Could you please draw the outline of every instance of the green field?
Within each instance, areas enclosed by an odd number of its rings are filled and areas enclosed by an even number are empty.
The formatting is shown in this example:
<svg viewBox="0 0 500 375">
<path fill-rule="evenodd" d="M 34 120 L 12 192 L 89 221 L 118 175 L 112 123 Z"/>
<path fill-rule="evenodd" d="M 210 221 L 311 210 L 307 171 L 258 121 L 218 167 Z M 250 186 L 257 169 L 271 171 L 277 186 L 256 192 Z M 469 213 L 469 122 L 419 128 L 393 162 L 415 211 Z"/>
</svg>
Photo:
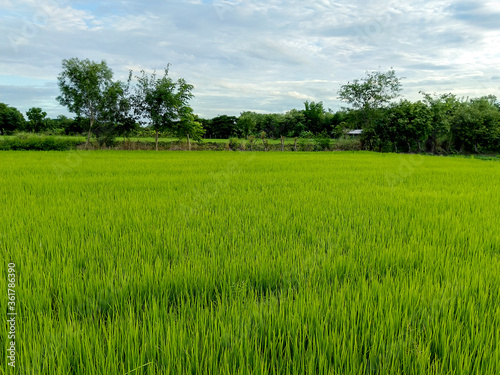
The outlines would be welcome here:
<svg viewBox="0 0 500 375">
<path fill-rule="evenodd" d="M 3 255 L 0 308 L 7 312 L 7 264 L 15 263 L 16 285 L 16 371 L 6 365 L 7 322 L 1 334 L 3 351 L 0 361 L 0 373 L 33 374 L 481 374 L 500 374 L 500 162 L 471 159 L 372 153 L 255 153 L 74 151 L 70 152 L 0 152 L 0 247 Z"/>
</svg>

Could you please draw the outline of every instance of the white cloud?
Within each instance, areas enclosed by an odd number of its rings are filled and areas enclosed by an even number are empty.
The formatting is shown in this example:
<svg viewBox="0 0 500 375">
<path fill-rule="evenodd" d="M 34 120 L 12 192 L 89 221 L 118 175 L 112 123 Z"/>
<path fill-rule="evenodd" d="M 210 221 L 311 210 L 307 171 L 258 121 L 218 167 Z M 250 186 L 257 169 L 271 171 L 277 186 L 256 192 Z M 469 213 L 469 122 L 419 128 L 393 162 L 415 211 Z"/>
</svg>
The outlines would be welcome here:
<svg viewBox="0 0 500 375">
<path fill-rule="evenodd" d="M 195 86 L 194 111 L 208 117 L 224 113 L 235 115 L 244 110 L 281 111 L 301 106 L 304 100 L 325 101 L 325 107 L 339 108 L 335 92 L 341 84 L 363 75 L 366 70 L 395 68 L 398 74 L 408 77 L 403 83 L 406 97 L 418 97 L 418 90 L 430 91 L 449 90 L 466 95 L 498 92 L 500 29 L 496 2 L 446 0 L 405 2 L 393 0 L 375 2 L 352 0 L 347 4 L 326 0 L 271 0 L 266 1 L 220 0 L 126 1 L 88 2 L 67 0 L 27 1 L 1 1 L 0 27 L 1 71 L 10 77 L 8 84 L 0 79 L 3 100 L 25 111 L 44 91 L 48 99 L 57 96 L 56 78 L 60 70 L 62 59 L 76 57 L 97 60 L 106 59 L 118 78 L 124 79 L 130 69 L 160 70 L 172 62 L 171 74 L 174 78 L 183 77 Z M 32 91 L 23 84 L 12 83 L 15 77 L 52 80 L 51 88 L 34 85 Z M 54 103 L 49 114 L 66 111 Z"/>
</svg>

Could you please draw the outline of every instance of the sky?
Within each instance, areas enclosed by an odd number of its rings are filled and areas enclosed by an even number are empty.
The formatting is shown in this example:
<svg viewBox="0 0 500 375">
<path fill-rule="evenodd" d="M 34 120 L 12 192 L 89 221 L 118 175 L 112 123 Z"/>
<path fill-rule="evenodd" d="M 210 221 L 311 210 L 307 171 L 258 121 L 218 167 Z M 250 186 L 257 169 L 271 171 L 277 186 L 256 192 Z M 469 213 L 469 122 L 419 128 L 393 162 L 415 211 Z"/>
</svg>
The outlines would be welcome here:
<svg viewBox="0 0 500 375">
<path fill-rule="evenodd" d="M 500 98 L 500 1 L 385 1 L 351 0 L 347 2 L 323 0 L 186 0 L 98 1 L 48 0 L 0 0 L 0 102 L 17 108 L 24 113 L 31 107 L 41 107 L 52 117 L 71 114 L 55 100 L 59 93 L 57 78 L 62 69 L 62 60 L 74 57 L 96 61 L 105 60 L 117 79 L 126 80 L 129 70 L 139 75 L 140 70 L 161 72 L 170 63 L 170 77 L 181 78 L 194 85 L 192 107 L 203 119 L 225 114 L 238 116 L 241 112 L 282 113 L 294 108 L 304 109 L 304 101 L 322 101 L 325 107 L 336 111 L 345 105 L 337 99 L 340 86 L 365 75 L 366 71 L 386 71 L 393 68 L 402 79 L 404 99 L 421 100 L 420 90 L 431 94 L 453 93 L 460 97 L 476 97 L 493 94 Z"/>
</svg>

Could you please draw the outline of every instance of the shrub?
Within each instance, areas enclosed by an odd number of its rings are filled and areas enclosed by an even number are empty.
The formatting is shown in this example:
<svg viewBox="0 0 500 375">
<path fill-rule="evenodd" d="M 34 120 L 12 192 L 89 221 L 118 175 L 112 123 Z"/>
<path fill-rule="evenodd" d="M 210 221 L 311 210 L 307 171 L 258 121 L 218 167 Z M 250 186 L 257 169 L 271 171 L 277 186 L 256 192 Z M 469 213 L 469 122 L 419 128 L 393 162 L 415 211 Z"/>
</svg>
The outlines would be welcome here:
<svg viewBox="0 0 500 375">
<path fill-rule="evenodd" d="M 346 138 L 340 138 L 335 141 L 334 145 L 334 149 L 338 151 L 358 151 L 362 150 L 362 146 L 361 141 L 360 139 Z"/>
<path fill-rule="evenodd" d="M 317 138 L 315 139 L 314 150 L 317 151 L 326 151 L 330 149 L 331 140 L 330 138 L 326 138 L 320 137 L 322 138 Z"/>
<path fill-rule="evenodd" d="M 301 151 L 313 151 L 314 147 L 314 146 L 310 141 L 308 138 L 299 138 L 297 142 L 298 150 Z"/>
<path fill-rule="evenodd" d="M 26 150 L 49 151 L 67 151 L 75 148 L 83 142 L 78 138 L 72 138 L 52 136 L 46 136 L 27 133 L 18 133 L 16 136 L 0 140 L 0 150 Z"/>
<path fill-rule="evenodd" d="M 229 138 L 229 143 L 228 141 L 229 147 L 230 149 L 234 151 L 238 150 L 238 148 L 240 143 L 238 139 L 239 138 Z"/>
</svg>

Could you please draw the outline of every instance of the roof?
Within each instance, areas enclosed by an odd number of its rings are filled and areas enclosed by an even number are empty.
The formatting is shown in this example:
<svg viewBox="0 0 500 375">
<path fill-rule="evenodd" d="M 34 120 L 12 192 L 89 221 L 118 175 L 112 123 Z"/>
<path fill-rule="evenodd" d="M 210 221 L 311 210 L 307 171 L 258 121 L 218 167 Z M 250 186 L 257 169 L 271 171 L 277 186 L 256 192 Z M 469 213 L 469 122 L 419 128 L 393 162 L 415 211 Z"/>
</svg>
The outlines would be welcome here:
<svg viewBox="0 0 500 375">
<path fill-rule="evenodd" d="M 349 135 L 361 135 L 363 133 L 363 129 L 356 129 L 354 130 L 353 130 L 347 133 Z"/>
</svg>

